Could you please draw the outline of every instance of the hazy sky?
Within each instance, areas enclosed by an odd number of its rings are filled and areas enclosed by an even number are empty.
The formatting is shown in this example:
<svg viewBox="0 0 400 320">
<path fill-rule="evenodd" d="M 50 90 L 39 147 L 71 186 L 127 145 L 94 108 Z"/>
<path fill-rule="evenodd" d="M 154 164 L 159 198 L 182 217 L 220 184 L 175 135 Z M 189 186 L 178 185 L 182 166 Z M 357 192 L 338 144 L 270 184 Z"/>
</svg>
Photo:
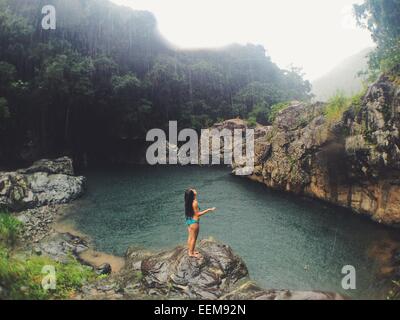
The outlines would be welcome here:
<svg viewBox="0 0 400 320">
<path fill-rule="evenodd" d="M 324 74 L 330 70 L 344 59 L 373 44 L 369 33 L 356 27 L 352 12 L 352 4 L 361 1 L 357 0 L 111 0 L 116 3 L 129 6 L 135 9 L 148 10 L 154 13 L 158 22 L 159 30 L 172 43 L 183 48 L 217 47 L 232 43 L 248 43 L 263 44 L 271 58 L 281 67 L 285 68 L 292 64 L 303 68 L 307 78 L 312 80 Z"/>
</svg>

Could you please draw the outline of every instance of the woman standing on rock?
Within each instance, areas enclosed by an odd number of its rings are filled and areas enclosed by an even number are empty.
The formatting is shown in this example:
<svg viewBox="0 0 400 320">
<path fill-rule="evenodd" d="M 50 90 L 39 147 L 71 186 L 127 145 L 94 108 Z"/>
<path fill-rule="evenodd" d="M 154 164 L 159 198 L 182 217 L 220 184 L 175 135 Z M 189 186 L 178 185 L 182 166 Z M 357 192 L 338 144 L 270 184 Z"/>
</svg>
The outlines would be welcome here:
<svg viewBox="0 0 400 320">
<path fill-rule="evenodd" d="M 199 258 L 200 255 L 198 251 L 195 251 L 196 242 L 199 232 L 200 226 L 200 217 L 208 213 L 217 210 L 214 208 L 208 209 L 204 211 L 200 211 L 198 204 L 197 197 L 197 191 L 193 189 L 189 189 L 185 191 L 185 211 L 186 223 L 188 227 L 188 252 L 189 256 Z"/>
</svg>

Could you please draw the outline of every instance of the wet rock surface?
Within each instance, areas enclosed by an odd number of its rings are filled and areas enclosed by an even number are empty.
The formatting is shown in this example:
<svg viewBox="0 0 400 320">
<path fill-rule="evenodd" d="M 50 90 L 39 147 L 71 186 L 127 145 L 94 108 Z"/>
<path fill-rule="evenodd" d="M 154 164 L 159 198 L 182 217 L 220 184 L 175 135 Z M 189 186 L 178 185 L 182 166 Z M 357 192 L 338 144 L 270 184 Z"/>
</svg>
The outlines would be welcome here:
<svg viewBox="0 0 400 320">
<path fill-rule="evenodd" d="M 110 264 L 109 263 L 105 263 L 96 268 L 95 270 L 98 275 L 106 275 L 111 274 L 112 270 L 112 268 Z"/>
<path fill-rule="evenodd" d="M 0 206 L 12 211 L 19 211 L 31 208 L 35 208 L 46 205 L 67 203 L 79 197 L 83 194 L 85 183 L 85 178 L 72 176 L 74 172 L 71 159 L 65 157 L 60 159 L 50 160 L 41 160 L 33 164 L 31 167 L 13 172 L 0 172 Z"/>
<path fill-rule="evenodd" d="M 50 174 L 62 174 L 67 175 L 74 176 L 74 172 L 73 163 L 72 159 L 68 157 L 62 157 L 57 159 L 52 160 L 46 159 L 42 159 L 35 162 L 29 168 L 23 169 L 18 170 L 17 172 L 23 174 L 29 174 L 39 172 L 44 172 Z"/>
<path fill-rule="evenodd" d="M 304 291 L 276 290 L 266 290 L 259 287 L 255 284 L 251 282 L 247 282 L 233 291 L 221 297 L 221 300 L 315 300 L 345 300 L 345 298 L 339 294 L 314 291 Z"/>
<path fill-rule="evenodd" d="M 154 298 L 161 299 L 240 300 L 260 299 L 265 300 L 323 300 L 344 299 L 339 294 L 318 292 L 298 292 L 286 290 L 265 290 L 250 282 L 247 267 L 241 258 L 235 255 L 230 247 L 211 239 L 206 239 L 199 242 L 198 249 L 202 257 L 198 259 L 188 256 L 186 248 L 180 247 L 159 253 L 152 253 L 143 249 L 131 248 L 126 252 L 126 266 L 113 280 L 117 285 L 113 287 L 113 295 L 121 294 L 124 299 L 144 299 Z"/>
<path fill-rule="evenodd" d="M 38 245 L 33 246 L 33 250 L 39 250 L 40 254 L 45 255 L 58 262 L 68 262 L 72 255 L 80 261 L 79 254 L 89 249 L 89 245 L 88 242 L 81 238 L 68 233 L 56 233 L 50 235 L 37 244 Z"/>
<path fill-rule="evenodd" d="M 246 277 L 248 273 L 246 266 L 242 260 L 232 252 L 231 248 L 227 246 L 211 240 L 202 240 L 199 244 L 198 249 L 202 257 L 198 259 L 188 256 L 186 247 L 178 247 L 172 250 L 149 256 L 144 255 L 143 259 L 140 258 L 141 255 L 129 250 L 126 257 L 127 263 L 125 268 L 122 272 L 121 283 L 126 287 L 137 280 L 135 275 L 140 274 L 141 276 L 139 287 L 140 291 L 152 295 L 156 294 L 160 295 L 177 296 L 181 296 L 193 299 L 215 299 L 220 297 L 227 292 L 240 280 Z"/>
<path fill-rule="evenodd" d="M 44 206 L 39 208 L 25 210 L 14 215 L 19 221 L 23 223 L 23 227 L 21 231 L 19 236 L 22 241 L 26 243 L 30 242 L 37 243 L 53 232 L 53 225 L 56 220 L 64 214 L 65 205 L 52 205 L 48 206 Z"/>
</svg>

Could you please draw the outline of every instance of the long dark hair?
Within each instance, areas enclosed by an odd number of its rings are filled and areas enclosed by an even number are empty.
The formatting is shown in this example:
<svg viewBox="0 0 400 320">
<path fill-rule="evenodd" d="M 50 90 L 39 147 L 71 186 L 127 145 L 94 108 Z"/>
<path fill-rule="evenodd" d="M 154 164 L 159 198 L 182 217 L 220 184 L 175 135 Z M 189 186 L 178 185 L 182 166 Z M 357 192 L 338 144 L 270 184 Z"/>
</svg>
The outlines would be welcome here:
<svg viewBox="0 0 400 320">
<path fill-rule="evenodd" d="M 185 217 L 191 219 L 189 218 L 193 218 L 194 214 L 193 205 L 193 203 L 195 196 L 193 189 L 187 189 L 185 192 L 185 197 L 184 195 L 185 203 Z"/>
</svg>

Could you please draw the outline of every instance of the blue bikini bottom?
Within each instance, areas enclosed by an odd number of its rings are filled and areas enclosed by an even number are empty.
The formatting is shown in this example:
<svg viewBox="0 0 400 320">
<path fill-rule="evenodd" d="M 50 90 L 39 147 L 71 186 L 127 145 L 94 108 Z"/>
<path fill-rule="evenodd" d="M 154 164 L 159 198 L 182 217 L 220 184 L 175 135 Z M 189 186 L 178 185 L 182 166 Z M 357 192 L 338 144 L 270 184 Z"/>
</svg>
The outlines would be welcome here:
<svg viewBox="0 0 400 320">
<path fill-rule="evenodd" d="M 186 223 L 188 226 L 195 224 L 199 224 L 200 222 L 197 220 L 192 219 L 188 219 L 187 218 Z"/>
</svg>

